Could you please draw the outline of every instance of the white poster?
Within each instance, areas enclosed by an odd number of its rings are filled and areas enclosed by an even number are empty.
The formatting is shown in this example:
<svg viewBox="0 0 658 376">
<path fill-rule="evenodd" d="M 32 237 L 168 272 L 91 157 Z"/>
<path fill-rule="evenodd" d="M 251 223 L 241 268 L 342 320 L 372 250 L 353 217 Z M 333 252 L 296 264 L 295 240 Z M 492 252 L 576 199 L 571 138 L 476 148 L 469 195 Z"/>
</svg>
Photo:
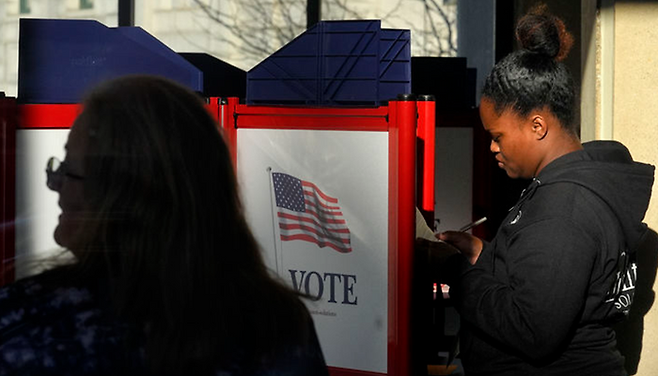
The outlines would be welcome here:
<svg viewBox="0 0 658 376">
<path fill-rule="evenodd" d="M 64 252 L 62 248 L 55 243 L 53 235 L 61 210 L 58 205 L 59 195 L 46 186 L 46 164 L 49 157 L 54 156 L 63 161 L 65 156 L 65 147 L 70 129 L 19 129 L 16 133 L 16 189 L 15 198 L 16 210 L 15 237 L 16 241 L 15 254 L 16 280 L 39 272 L 46 266 L 49 259 Z"/>
<path fill-rule="evenodd" d="M 317 299 L 313 301 L 307 300 L 307 306 L 312 314 L 328 366 L 380 373 L 387 373 L 388 296 L 388 132 L 238 129 L 238 178 L 249 222 L 263 250 L 266 261 L 271 268 L 294 288 Z"/>
</svg>

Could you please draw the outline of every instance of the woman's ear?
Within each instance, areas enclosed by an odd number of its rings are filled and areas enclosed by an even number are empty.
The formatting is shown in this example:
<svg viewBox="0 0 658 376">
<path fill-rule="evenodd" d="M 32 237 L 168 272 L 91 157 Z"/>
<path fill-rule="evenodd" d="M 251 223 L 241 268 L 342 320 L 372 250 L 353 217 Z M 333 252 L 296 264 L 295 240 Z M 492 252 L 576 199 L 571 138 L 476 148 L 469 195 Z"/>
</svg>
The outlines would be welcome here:
<svg viewBox="0 0 658 376">
<path fill-rule="evenodd" d="M 541 140 L 545 138 L 548 133 L 549 127 L 545 117 L 540 114 L 532 114 L 531 117 L 532 131 L 535 135 L 537 140 Z"/>
</svg>

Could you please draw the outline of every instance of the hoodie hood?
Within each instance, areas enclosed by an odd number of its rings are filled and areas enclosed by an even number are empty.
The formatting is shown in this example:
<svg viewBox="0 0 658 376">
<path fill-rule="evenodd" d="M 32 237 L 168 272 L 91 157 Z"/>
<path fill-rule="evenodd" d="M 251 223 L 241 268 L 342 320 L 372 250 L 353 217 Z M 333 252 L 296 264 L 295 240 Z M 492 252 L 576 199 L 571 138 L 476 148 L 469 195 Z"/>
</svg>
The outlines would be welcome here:
<svg viewBox="0 0 658 376">
<path fill-rule="evenodd" d="M 636 246 L 645 232 L 647 227 L 642 221 L 648 207 L 654 179 L 654 166 L 634 161 L 628 149 L 620 143 L 615 141 L 594 141 L 583 144 L 583 149 L 563 156 L 552 162 L 543 169 L 537 177 L 541 185 L 546 185 L 561 182 L 571 182 L 587 188 L 600 197 L 613 211 L 620 222 L 625 235 L 628 249 L 635 250 Z"/>
</svg>

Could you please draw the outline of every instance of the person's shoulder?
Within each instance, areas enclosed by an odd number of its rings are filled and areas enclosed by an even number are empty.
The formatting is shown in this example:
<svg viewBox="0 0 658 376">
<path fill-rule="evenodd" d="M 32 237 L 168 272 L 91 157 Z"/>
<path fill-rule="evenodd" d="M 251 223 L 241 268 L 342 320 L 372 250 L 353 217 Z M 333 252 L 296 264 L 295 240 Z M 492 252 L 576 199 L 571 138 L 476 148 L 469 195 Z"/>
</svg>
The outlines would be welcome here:
<svg viewBox="0 0 658 376">
<path fill-rule="evenodd" d="M 0 333 L 3 337 L 19 335 L 43 324 L 47 324 L 52 317 L 63 317 L 81 310 L 85 310 L 94 305 L 94 298 L 90 290 L 82 286 L 64 285 L 55 285 L 45 282 L 41 275 L 37 275 L 19 280 L 0 288 Z"/>
<path fill-rule="evenodd" d="M 575 184 L 567 182 L 551 182 L 547 184 L 540 184 L 536 191 L 528 201 L 538 208 L 545 215 L 549 215 L 554 214 L 559 215 L 563 215 L 573 209 L 575 205 L 578 205 L 578 196 L 580 196 L 583 188 Z"/>
<path fill-rule="evenodd" d="M 5 312 L 9 310 L 16 305 L 23 305 L 28 300 L 38 298 L 48 293 L 48 288 L 36 277 L 28 277 L 8 284 L 0 288 L 0 317 L 4 311 Z"/>
<path fill-rule="evenodd" d="M 617 226 L 617 222 L 612 211 L 603 199 L 590 189 L 584 186 L 564 181 L 560 181 L 542 187 L 532 210 L 527 210 L 524 214 L 535 222 L 551 223 L 552 228 L 557 231 L 584 233 L 590 234 L 594 238 L 601 238 L 607 233 L 607 229 Z"/>
<path fill-rule="evenodd" d="M 124 340 L 128 327 L 101 306 L 93 290 L 83 285 L 67 283 L 57 284 L 42 276 L 35 276 L 17 281 L 0 289 L 0 353 L 4 354 L 0 361 L 0 368 L 25 375 L 48 374 L 105 374 L 103 369 L 114 369 L 120 364 L 112 360 L 121 359 L 123 363 L 133 358 L 139 360 L 137 350 L 125 355 Z M 131 360 L 130 366 L 140 362 Z"/>
<path fill-rule="evenodd" d="M 68 303 L 74 305 L 88 301 L 92 299 L 92 292 L 90 288 L 84 284 L 65 280 L 59 281 L 48 273 L 44 273 L 21 279 L 0 288 L 0 305 L 17 300 L 24 302 L 31 300 L 35 301 L 54 300 L 56 304 L 64 304 Z"/>
<path fill-rule="evenodd" d="M 560 181 L 540 186 L 522 209 L 526 224 L 550 221 L 558 226 L 573 227 L 573 230 L 580 231 L 599 226 L 602 221 L 607 223 L 610 221 L 609 217 L 611 213 L 606 203 L 591 190 L 581 185 L 566 181 Z"/>
<path fill-rule="evenodd" d="M 571 208 L 584 204 L 583 199 L 589 201 L 597 199 L 596 192 L 591 187 L 568 180 L 558 180 L 543 183 L 538 187 L 537 192 L 538 203 L 544 204 L 548 207 L 557 207 L 558 209 L 562 207 Z M 599 199 L 598 200 L 601 205 L 605 203 Z"/>
</svg>

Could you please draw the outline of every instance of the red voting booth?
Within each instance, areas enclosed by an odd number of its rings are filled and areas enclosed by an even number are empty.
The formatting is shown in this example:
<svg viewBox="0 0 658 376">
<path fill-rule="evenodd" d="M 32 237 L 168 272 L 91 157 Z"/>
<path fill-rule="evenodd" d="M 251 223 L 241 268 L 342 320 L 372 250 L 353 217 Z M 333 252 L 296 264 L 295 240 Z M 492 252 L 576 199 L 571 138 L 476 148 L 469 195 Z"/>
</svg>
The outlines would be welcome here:
<svg viewBox="0 0 658 376">
<path fill-rule="evenodd" d="M 410 357 L 411 291 L 413 246 L 415 237 L 415 206 L 433 215 L 434 199 L 433 173 L 434 157 L 434 103 L 431 99 L 418 101 L 412 96 L 403 95 L 385 105 L 374 108 L 341 108 L 258 106 L 239 104 L 237 98 L 229 98 L 227 102 L 220 106 L 220 122 L 232 149 L 239 177 L 244 175 L 242 158 L 249 158 L 242 149 L 241 131 L 263 131 L 352 132 L 365 132 L 373 135 L 386 134 L 387 151 L 386 162 L 388 185 L 386 196 L 388 236 L 385 252 L 387 257 L 386 276 L 387 290 L 385 296 L 387 313 L 385 363 L 378 371 L 355 367 L 336 366 L 327 347 L 332 344 L 324 342 L 323 347 L 333 375 L 409 375 L 411 370 Z M 425 163 L 425 170 L 417 170 L 417 151 L 422 151 L 418 158 Z M 322 344 L 323 334 L 316 314 L 315 318 Z M 368 350 L 362 349 L 356 354 L 361 359 Z M 252 173 L 261 170 L 250 165 Z M 257 232 L 264 226 L 251 226 Z M 261 184 L 248 184 L 262 186 L 266 184 L 264 179 Z M 417 177 L 420 184 L 416 187 Z M 247 213 L 250 208 L 247 201 Z M 335 327 L 330 330 L 341 330 Z M 281 275 L 285 280 L 285 272 Z M 270 132 L 268 139 L 273 137 Z"/>
</svg>

